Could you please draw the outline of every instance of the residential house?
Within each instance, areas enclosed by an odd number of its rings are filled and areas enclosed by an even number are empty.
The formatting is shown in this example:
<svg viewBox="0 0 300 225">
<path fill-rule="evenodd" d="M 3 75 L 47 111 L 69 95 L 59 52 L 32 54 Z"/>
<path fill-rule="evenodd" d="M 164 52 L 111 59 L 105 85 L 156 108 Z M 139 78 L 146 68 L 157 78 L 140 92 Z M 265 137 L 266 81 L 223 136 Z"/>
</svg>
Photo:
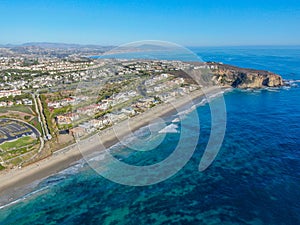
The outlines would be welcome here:
<svg viewBox="0 0 300 225">
<path fill-rule="evenodd" d="M 126 107 L 128 108 L 124 108 L 120 111 L 123 113 L 128 116 L 134 116 L 136 114 L 135 110 L 131 107 Z"/>
<path fill-rule="evenodd" d="M 33 103 L 31 99 L 24 98 L 26 99 L 22 99 L 24 105 L 33 105 Z"/>
<path fill-rule="evenodd" d="M 19 95 L 21 95 L 21 91 L 19 90 L 1 90 L 0 93 L 0 98 L 5 97 L 14 96 L 12 97 Z"/>
<path fill-rule="evenodd" d="M 56 118 L 57 124 L 61 125 L 66 124 L 70 124 L 74 121 L 78 120 L 80 118 L 78 113 L 69 113 L 62 115 L 58 115 Z"/>
<path fill-rule="evenodd" d="M 7 106 L 7 102 L 2 101 L 1 103 L 0 101 L 0 107 L 6 107 Z"/>
</svg>

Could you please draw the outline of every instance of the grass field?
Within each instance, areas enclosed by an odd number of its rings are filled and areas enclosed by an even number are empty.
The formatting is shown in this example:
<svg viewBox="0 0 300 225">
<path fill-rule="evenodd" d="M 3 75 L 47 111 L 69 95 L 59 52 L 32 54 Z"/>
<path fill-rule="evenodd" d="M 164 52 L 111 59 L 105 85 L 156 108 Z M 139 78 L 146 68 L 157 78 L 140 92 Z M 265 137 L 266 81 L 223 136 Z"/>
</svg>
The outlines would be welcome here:
<svg viewBox="0 0 300 225">
<path fill-rule="evenodd" d="M 29 122 L 29 124 L 30 124 L 39 130 L 39 131 L 42 135 L 42 129 L 41 125 L 38 121 L 38 119 L 36 116 L 34 119 Z"/>
<path fill-rule="evenodd" d="M 32 114 L 31 106 L 18 105 L 18 106 L 7 107 L 1 108 L 0 109 L 0 113 L 6 113 L 10 111 L 16 111 L 25 113 Z"/>
<path fill-rule="evenodd" d="M 0 145 L 0 148 L 4 151 L 9 151 L 15 149 L 21 148 L 28 145 L 34 144 L 37 140 L 31 137 L 27 136 L 26 137 L 22 137 L 14 141 L 8 142 L 6 142 Z"/>
<path fill-rule="evenodd" d="M 0 164 L 0 170 L 4 170 L 6 168 Z"/>
</svg>

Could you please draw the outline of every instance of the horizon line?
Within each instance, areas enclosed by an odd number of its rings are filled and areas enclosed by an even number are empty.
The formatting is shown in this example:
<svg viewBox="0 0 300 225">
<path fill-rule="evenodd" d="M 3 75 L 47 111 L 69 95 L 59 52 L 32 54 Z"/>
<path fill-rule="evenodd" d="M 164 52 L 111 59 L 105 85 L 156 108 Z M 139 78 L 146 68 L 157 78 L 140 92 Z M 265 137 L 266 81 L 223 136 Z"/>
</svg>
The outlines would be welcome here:
<svg viewBox="0 0 300 225">
<path fill-rule="evenodd" d="M 124 45 L 122 44 L 103 44 L 89 43 L 85 43 L 65 42 L 56 42 L 40 41 L 34 42 L 36 41 L 28 41 L 30 42 L 25 42 L 16 44 L 8 43 L 0 43 L 0 47 L 20 46 L 31 44 L 33 44 L 31 46 L 37 45 L 40 44 L 51 44 L 56 45 L 54 44 L 60 45 L 58 44 L 65 45 L 70 45 L 89 46 L 89 45 L 96 46 L 100 46 L 105 47 L 112 46 L 114 46 L 112 47 Z M 199 44 L 200 45 L 190 44 L 186 45 L 180 44 L 181 46 L 190 48 L 199 47 L 248 47 L 300 47 L 300 43 L 298 44 L 236 44 L 220 45 L 216 44 L 216 45 L 211 44 L 207 45 L 203 45 Z M 175 42 L 174 42 L 172 43 L 179 44 Z"/>
</svg>

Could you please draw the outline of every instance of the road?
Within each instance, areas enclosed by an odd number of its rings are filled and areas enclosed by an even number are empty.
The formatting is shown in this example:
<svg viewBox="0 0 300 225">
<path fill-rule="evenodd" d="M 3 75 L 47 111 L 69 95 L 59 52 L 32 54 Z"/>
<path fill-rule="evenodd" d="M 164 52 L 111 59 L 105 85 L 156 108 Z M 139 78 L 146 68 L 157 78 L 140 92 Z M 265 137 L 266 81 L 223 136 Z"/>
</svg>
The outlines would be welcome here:
<svg viewBox="0 0 300 225">
<path fill-rule="evenodd" d="M 38 93 L 36 96 L 35 94 L 32 94 L 32 97 L 34 101 L 36 107 L 36 111 L 38 115 L 38 119 L 41 125 L 43 133 L 44 139 L 45 140 L 49 140 L 51 139 L 51 135 L 48 128 L 44 113 L 43 112 L 43 107 Z"/>
</svg>

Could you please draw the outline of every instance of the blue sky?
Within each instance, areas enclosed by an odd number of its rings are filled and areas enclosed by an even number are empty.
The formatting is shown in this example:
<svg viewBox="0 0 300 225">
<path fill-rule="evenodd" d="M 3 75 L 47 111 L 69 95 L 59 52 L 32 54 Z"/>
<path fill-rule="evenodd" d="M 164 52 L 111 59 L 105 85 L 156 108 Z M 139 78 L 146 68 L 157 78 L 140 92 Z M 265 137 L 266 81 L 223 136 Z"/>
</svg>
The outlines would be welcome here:
<svg viewBox="0 0 300 225">
<path fill-rule="evenodd" d="M 127 0 L 54 0 L 34 1 L 0 0 L 0 44 L 11 43 L 15 44 L 27 42 L 58 42 L 88 44 L 111 44 L 116 45 L 139 40 L 160 40 L 173 42 L 188 46 L 215 46 L 238 45 L 300 45 L 300 0 L 287 0 L 283 1 L 275 0 L 241 0 L 237 1 L 223 0 L 146 0 L 131 1 Z"/>
</svg>

